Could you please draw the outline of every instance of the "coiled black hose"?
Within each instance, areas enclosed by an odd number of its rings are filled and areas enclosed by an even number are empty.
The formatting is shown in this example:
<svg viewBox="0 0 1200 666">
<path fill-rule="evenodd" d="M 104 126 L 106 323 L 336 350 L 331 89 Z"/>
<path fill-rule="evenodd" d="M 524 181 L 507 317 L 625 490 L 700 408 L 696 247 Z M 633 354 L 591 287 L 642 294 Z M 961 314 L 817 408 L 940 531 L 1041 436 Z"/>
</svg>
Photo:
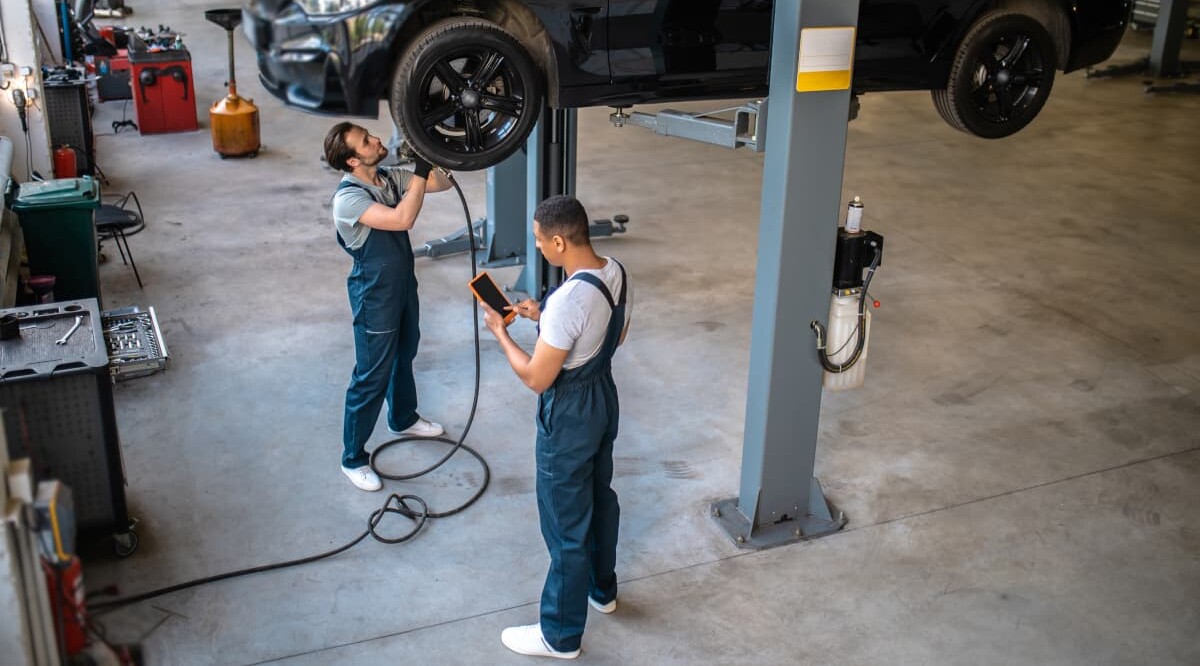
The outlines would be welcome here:
<svg viewBox="0 0 1200 666">
<path fill-rule="evenodd" d="M 409 494 L 391 494 L 382 506 L 370 514 L 366 530 L 344 545 L 316 555 L 209 576 L 122 598 L 87 604 L 90 612 L 106 612 L 131 604 L 190 588 L 252 574 L 281 569 L 306 564 L 337 555 L 357 545 L 369 535 L 377 541 L 387 544 L 398 544 L 412 539 L 424 526 L 428 519 L 448 517 L 464 511 L 480 498 L 490 484 L 490 468 L 480 453 L 464 444 L 472 425 L 476 413 L 479 395 L 481 362 L 480 356 L 479 310 L 472 297 L 475 377 L 472 402 L 467 423 L 457 441 L 446 437 L 425 438 L 410 436 L 396 438 L 383 443 L 374 449 L 370 457 L 370 465 L 380 477 L 392 480 L 408 480 L 428 474 L 445 463 L 461 449 L 469 453 L 478 460 L 484 471 L 483 482 L 477 491 L 464 503 L 451 509 L 439 512 L 431 512 L 426 502 L 418 496 Z M 451 445 L 450 450 L 439 460 L 425 469 L 409 474 L 390 474 L 382 472 L 376 467 L 377 458 L 381 452 L 397 444 L 413 440 L 426 442 L 435 441 Z M 442 171 L 456 190 L 466 217 L 466 227 L 471 249 L 469 256 L 472 277 L 477 276 L 475 239 L 469 207 L 461 187 L 449 172 Z M 408 532 L 398 537 L 384 537 L 375 530 L 387 514 L 398 514 L 410 520 L 414 525 Z"/>
</svg>

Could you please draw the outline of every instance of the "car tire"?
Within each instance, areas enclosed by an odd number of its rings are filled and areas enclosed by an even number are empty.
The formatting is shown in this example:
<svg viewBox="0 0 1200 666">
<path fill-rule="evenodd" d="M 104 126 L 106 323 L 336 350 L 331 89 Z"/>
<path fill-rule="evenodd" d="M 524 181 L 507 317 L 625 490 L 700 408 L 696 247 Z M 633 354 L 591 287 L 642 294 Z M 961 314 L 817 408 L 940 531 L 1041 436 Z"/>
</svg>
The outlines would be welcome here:
<svg viewBox="0 0 1200 666">
<path fill-rule="evenodd" d="M 978 137 L 993 139 L 1010 136 L 1028 125 L 1042 109 L 1051 91 L 1057 64 L 1056 47 L 1053 39 L 1040 21 L 1025 14 L 999 11 L 986 14 L 973 24 L 958 47 L 945 89 L 933 89 L 931 93 L 938 112 L 950 126 Z M 1009 57 L 1019 46 L 1021 51 L 1010 61 Z"/>
<path fill-rule="evenodd" d="M 514 37 L 494 23 L 478 18 L 454 18 L 435 24 L 422 33 L 401 56 L 391 88 L 390 102 L 393 118 L 415 152 L 434 164 L 448 169 L 467 171 L 487 168 L 500 162 L 524 145 L 541 112 L 545 77 L 534 59 Z M 493 70 L 479 79 L 479 70 L 486 66 Z"/>
</svg>

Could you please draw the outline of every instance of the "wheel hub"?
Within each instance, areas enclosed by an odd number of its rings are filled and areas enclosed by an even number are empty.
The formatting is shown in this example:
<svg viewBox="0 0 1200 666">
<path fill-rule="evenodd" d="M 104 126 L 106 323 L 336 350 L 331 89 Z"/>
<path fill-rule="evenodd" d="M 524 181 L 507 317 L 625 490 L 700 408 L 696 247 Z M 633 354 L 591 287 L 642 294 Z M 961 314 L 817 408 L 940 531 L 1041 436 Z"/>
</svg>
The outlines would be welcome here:
<svg viewBox="0 0 1200 666">
<path fill-rule="evenodd" d="M 474 90 L 466 89 L 462 91 L 459 101 L 464 109 L 474 109 L 479 107 L 480 99 L 479 93 Z"/>
<path fill-rule="evenodd" d="M 997 72 L 995 79 L 995 84 L 998 86 L 1003 86 L 1008 85 L 1011 80 L 1011 71 L 1004 69 Z"/>
</svg>

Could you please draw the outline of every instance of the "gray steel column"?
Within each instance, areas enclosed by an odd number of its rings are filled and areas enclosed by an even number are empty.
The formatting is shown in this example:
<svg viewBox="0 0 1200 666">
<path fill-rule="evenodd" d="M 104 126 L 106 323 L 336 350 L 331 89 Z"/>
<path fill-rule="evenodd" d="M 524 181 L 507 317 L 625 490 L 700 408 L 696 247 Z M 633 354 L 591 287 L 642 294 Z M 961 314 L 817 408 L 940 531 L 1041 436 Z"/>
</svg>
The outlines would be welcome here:
<svg viewBox="0 0 1200 666">
<path fill-rule="evenodd" d="M 486 175 L 487 191 L 487 218 L 486 231 L 487 253 L 484 265 L 491 267 L 516 264 L 522 261 L 526 250 L 526 239 L 529 216 L 533 210 L 527 210 L 527 153 L 523 148 L 499 164 L 489 168 Z"/>
<path fill-rule="evenodd" d="M 1180 53 L 1184 31 L 1186 27 L 1188 0 L 1160 0 L 1157 19 L 1153 35 L 1150 56 L 1150 69 L 1155 76 L 1176 76 L 1181 74 Z"/>
<path fill-rule="evenodd" d="M 823 376 L 810 323 L 828 318 L 851 91 L 796 92 L 801 29 L 857 25 L 858 0 L 800 0 L 775 3 L 764 166 L 740 496 L 713 504 L 713 515 L 741 547 L 764 548 L 839 530 L 845 521 L 827 502 L 813 474 Z"/>
<path fill-rule="evenodd" d="M 577 117 L 576 109 L 553 109 L 547 106 L 543 110 L 541 117 L 526 142 L 527 160 L 526 194 L 527 220 L 526 262 L 516 287 L 537 300 L 562 282 L 562 270 L 547 263 L 536 247 L 532 229 L 532 214 L 538 204 L 547 197 L 559 194 L 571 194 L 575 193 Z"/>
</svg>

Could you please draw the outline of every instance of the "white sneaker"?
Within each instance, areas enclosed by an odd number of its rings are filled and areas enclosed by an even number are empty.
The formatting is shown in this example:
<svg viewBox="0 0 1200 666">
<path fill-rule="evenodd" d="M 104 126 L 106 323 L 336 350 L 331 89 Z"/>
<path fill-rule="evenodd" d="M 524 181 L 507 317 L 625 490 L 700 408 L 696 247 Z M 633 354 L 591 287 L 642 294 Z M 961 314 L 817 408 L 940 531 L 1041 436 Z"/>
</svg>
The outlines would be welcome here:
<svg viewBox="0 0 1200 666">
<path fill-rule="evenodd" d="M 342 465 L 341 470 L 358 489 L 365 491 L 377 491 L 381 489 L 383 484 L 374 470 L 368 465 L 355 468 L 348 468 Z"/>
<path fill-rule="evenodd" d="M 590 606 L 599 612 L 605 614 L 611 614 L 617 609 L 617 601 L 615 598 L 606 604 L 602 604 L 590 596 L 588 598 L 588 602 Z"/>
<path fill-rule="evenodd" d="M 572 651 L 559 651 L 552 648 L 545 641 L 540 628 L 540 623 L 530 625 L 510 627 L 503 630 L 501 636 L 502 643 L 510 650 L 523 655 L 552 657 L 563 659 L 576 659 L 580 653 L 579 649 Z"/>
<path fill-rule="evenodd" d="M 418 417 L 418 420 L 411 426 L 401 431 L 392 430 L 389 425 L 388 429 L 391 434 L 399 436 L 408 436 L 425 437 L 430 438 L 440 436 L 444 434 L 444 429 L 442 425 Z"/>
</svg>

